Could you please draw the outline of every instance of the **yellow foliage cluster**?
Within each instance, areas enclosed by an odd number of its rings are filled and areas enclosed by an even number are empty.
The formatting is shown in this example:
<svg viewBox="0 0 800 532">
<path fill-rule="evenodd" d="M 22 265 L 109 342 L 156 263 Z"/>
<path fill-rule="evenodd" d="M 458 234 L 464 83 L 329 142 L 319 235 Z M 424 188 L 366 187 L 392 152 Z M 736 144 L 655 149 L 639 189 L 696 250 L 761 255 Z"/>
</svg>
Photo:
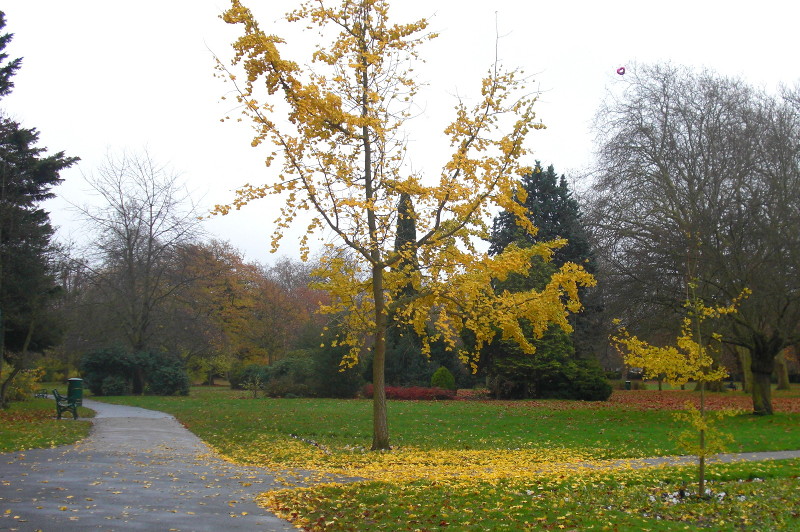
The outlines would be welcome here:
<svg viewBox="0 0 800 532">
<path fill-rule="evenodd" d="M 725 315 L 736 313 L 741 300 L 749 295 L 750 291 L 746 288 L 727 306 L 708 306 L 698 299 L 689 300 L 686 305 L 689 310 L 688 315 L 683 319 L 680 333 L 676 340 L 676 346 L 655 346 L 632 335 L 624 328 L 620 328 L 618 334 L 612 337 L 612 341 L 623 354 L 625 362 L 628 366 L 642 368 L 646 378 L 658 378 L 675 385 L 682 385 L 690 381 L 703 382 L 712 382 L 724 379 L 728 374 L 723 366 L 715 366 L 715 354 L 718 349 L 721 338 L 717 333 L 708 333 L 708 342 L 703 342 L 700 332 L 702 323 L 708 319 L 715 319 Z"/>
<path fill-rule="evenodd" d="M 275 250 L 285 231 L 302 211 L 313 217 L 300 243 L 305 258 L 309 251 L 308 236 L 323 231 L 338 238 L 338 245 L 329 244 L 321 261 L 319 287 L 333 296 L 323 311 L 344 315 L 344 334 L 335 343 L 352 347 L 343 365 L 355 365 L 368 339 L 380 339 L 390 315 L 424 333 L 432 323 L 435 332 L 425 342 L 441 339 L 456 351 L 463 328 L 473 331 L 478 350 L 498 333 L 517 341 L 529 353 L 535 348 L 522 334 L 520 319 L 528 320 L 538 335 L 552 322 L 568 330 L 567 313 L 580 311 L 578 288 L 596 282 L 582 267 L 568 263 L 556 273 L 544 291 L 494 294 L 493 282 L 512 273 L 527 274 L 532 256 L 547 258 L 565 241 L 546 242 L 525 250 L 514 248 L 491 258 L 474 244 L 490 234 L 487 222 L 499 207 L 515 214 L 522 228 L 536 234 L 517 198 L 524 196 L 517 177 L 531 170 L 522 164 L 528 133 L 545 126 L 535 121 L 534 101 L 520 72 L 492 67 L 484 77 L 473 105 L 457 102 L 454 120 L 442 130 L 451 147 L 439 176 L 422 176 L 409 168 L 405 129 L 417 87 L 412 74 L 420 43 L 433 38 L 424 19 L 406 24 L 390 24 L 387 0 L 361 0 L 333 5 L 309 0 L 286 17 L 319 33 L 316 49 L 306 63 L 285 59 L 283 38 L 265 33 L 239 0 L 234 0 L 222 19 L 243 27 L 245 34 L 235 42 L 233 65 L 245 70 L 243 83 L 220 62 L 221 77 L 234 85 L 245 116 L 253 122 L 256 133 L 252 144 L 269 146 L 268 167 L 279 159 L 283 164 L 266 184 L 241 186 L 232 204 L 217 206 L 216 213 L 225 214 L 261 197 L 280 196 L 282 204 L 272 241 Z M 400 195 L 407 194 L 412 201 L 417 240 L 405 250 L 393 249 Z M 401 290 L 412 285 L 413 297 Z M 460 352 L 465 361 L 475 353 Z"/>
<path fill-rule="evenodd" d="M 728 445 L 734 441 L 732 434 L 718 430 L 716 426 L 725 417 L 741 414 L 741 410 L 729 409 L 712 411 L 698 410 L 693 403 L 686 402 L 686 411 L 674 413 L 674 417 L 676 421 L 684 423 L 690 428 L 678 434 L 677 443 L 681 449 L 694 456 L 710 457 L 714 455 L 725 451 Z M 701 442 L 696 435 L 702 432 L 704 436 Z"/>
</svg>

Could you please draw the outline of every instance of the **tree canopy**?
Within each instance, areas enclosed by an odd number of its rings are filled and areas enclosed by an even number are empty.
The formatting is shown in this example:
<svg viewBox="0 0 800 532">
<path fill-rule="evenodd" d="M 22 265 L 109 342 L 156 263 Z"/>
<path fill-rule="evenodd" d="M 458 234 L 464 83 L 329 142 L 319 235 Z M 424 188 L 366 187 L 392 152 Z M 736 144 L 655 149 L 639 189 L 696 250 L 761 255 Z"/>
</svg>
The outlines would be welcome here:
<svg viewBox="0 0 800 532">
<path fill-rule="evenodd" d="M 322 259 L 321 284 L 333 298 L 323 310 L 339 314 L 346 312 L 344 334 L 336 341 L 351 348 L 343 364 L 354 364 L 368 340 L 373 353 L 373 449 L 389 448 L 384 387 L 385 338 L 389 313 L 423 335 L 423 350 L 439 338 L 467 359 L 497 334 L 521 343 L 527 353 L 536 350 L 521 331 L 520 318 L 527 318 L 539 335 L 553 322 L 568 329 L 567 312 L 579 310 L 578 286 L 592 284 L 594 279 L 579 266 L 567 264 L 555 273 L 544 290 L 495 294 L 491 282 L 512 272 L 525 273 L 531 256 L 549 257 L 564 241 L 541 242 L 524 249 L 514 246 L 493 257 L 476 249 L 476 241 L 489 235 L 488 219 L 495 206 L 512 212 L 527 231 L 535 232 L 514 195 L 522 193 L 515 178 L 530 171 L 520 162 L 527 153 L 526 137 L 542 125 L 535 121 L 534 102 L 520 73 L 492 66 L 480 85 L 480 95 L 471 104 L 456 102 L 454 120 L 442 130 L 452 146 L 438 176 L 421 176 L 409 169 L 406 131 L 417 89 L 412 70 L 423 42 L 436 36 L 427 32 L 427 21 L 391 24 L 387 0 L 344 1 L 333 6 L 308 1 L 287 15 L 287 21 L 304 25 L 318 44 L 308 60 L 288 59 L 283 38 L 263 32 L 251 12 L 236 0 L 223 16 L 225 22 L 241 25 L 245 34 L 234 43 L 234 63 L 246 73 L 242 80 L 220 62 L 221 73 L 235 86 L 242 109 L 256 129 L 253 146 L 266 145 L 268 165 L 281 161 L 266 183 L 241 187 L 232 205 L 217 205 L 216 212 L 224 214 L 257 198 L 278 194 L 284 203 L 273 236 L 274 246 L 300 212 L 309 212 L 312 220 L 301 243 L 307 249 L 309 235 L 321 229 L 336 237 Z M 404 193 L 412 200 L 417 235 L 413 246 L 394 250 L 399 200 Z M 459 341 L 463 329 L 472 330 L 476 341 L 469 351 Z M 391 268 L 410 257 L 413 248 L 419 268 Z M 404 290 L 410 280 L 416 292 L 411 297 Z M 434 332 L 426 335 L 430 323 Z"/>
<path fill-rule="evenodd" d="M 580 207 L 568 185 L 564 175 L 558 176 L 553 165 L 549 165 L 545 171 L 538 162 L 534 169 L 521 177 L 521 185 L 525 192 L 524 200 L 518 197 L 519 203 L 525 208 L 527 217 L 538 230 L 534 235 L 517 225 L 515 213 L 507 211 L 501 211 L 494 220 L 489 249 L 491 254 L 500 253 L 512 243 L 527 245 L 559 239 L 566 239 L 567 245 L 554 251 L 553 263 L 559 265 L 569 262 L 583 265 L 590 272 L 594 270 L 593 257 L 588 234 L 584 226 Z"/>
<path fill-rule="evenodd" d="M 605 382 L 605 377 L 591 352 L 594 345 L 603 341 L 591 325 L 597 318 L 598 308 L 590 306 L 582 312 L 569 317 L 574 330 L 570 336 L 557 327 L 550 327 L 541 338 L 535 338 L 528 329 L 524 329 L 537 350 L 537 357 L 529 357 L 511 342 L 495 340 L 484 349 L 484 360 L 487 370 L 491 393 L 500 398 L 566 397 L 590 400 L 606 400 L 611 391 Z M 506 280 L 495 282 L 495 291 L 512 291 L 542 290 L 556 269 L 567 263 L 581 264 L 589 271 L 593 270 L 593 257 L 587 232 L 584 228 L 579 205 L 569 188 L 563 175 L 559 177 L 551 164 L 545 171 L 538 163 L 533 171 L 520 178 L 525 195 L 516 199 L 525 208 L 527 218 L 538 230 L 535 234 L 522 230 L 512 213 L 502 210 L 495 219 L 490 240 L 489 253 L 499 254 L 512 245 L 525 247 L 557 239 L 566 239 L 566 245 L 555 250 L 551 263 L 543 262 L 540 257 L 532 257 L 527 275 L 512 274 Z M 586 302 L 585 293 L 582 289 L 582 301 Z"/>
</svg>

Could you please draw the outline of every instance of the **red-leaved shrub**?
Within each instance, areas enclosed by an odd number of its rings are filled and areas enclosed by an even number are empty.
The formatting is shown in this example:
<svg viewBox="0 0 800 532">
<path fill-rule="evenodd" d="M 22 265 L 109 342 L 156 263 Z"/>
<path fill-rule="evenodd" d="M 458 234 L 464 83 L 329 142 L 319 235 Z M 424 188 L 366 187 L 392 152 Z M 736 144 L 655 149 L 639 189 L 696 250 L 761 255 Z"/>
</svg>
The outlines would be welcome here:
<svg viewBox="0 0 800 532">
<path fill-rule="evenodd" d="M 387 399 L 400 400 L 445 400 L 454 399 L 456 395 L 456 391 L 439 388 L 415 387 L 398 387 L 386 386 L 385 389 Z M 373 398 L 373 384 L 366 384 L 363 388 L 363 394 L 365 398 Z"/>
</svg>

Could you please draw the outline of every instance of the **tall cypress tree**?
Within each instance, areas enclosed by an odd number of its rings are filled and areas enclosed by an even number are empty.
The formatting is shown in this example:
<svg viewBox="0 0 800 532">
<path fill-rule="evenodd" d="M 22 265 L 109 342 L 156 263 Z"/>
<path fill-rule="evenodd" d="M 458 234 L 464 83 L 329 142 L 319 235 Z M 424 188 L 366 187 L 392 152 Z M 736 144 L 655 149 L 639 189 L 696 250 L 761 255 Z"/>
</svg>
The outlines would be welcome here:
<svg viewBox="0 0 800 532">
<path fill-rule="evenodd" d="M 390 311 L 389 322 L 386 339 L 387 343 L 385 374 L 386 382 L 392 385 L 401 386 L 415 385 L 424 386 L 430 385 L 432 375 L 440 366 L 445 367 L 462 383 L 471 383 L 471 377 L 455 353 L 447 350 L 441 340 L 432 343 L 430 357 L 425 356 L 422 352 L 422 339 L 412 326 L 395 320 L 394 313 Z M 416 224 L 416 216 L 411 196 L 405 193 L 400 195 L 398 203 L 398 212 L 394 249 L 402 256 L 392 269 L 407 273 L 406 283 L 398 288 L 395 299 L 412 298 L 417 292 L 412 280 L 414 271 L 419 269 L 416 246 L 417 239 Z M 366 368 L 365 377 L 372 374 L 371 363 Z"/>
<path fill-rule="evenodd" d="M 396 268 L 401 271 L 413 271 L 418 269 L 416 244 L 417 240 L 415 215 L 413 203 L 410 195 L 404 192 L 400 197 L 398 204 L 398 211 L 397 228 L 395 238 L 395 251 L 401 253 L 402 257 L 398 262 Z M 407 297 L 413 295 L 415 291 L 410 280 L 400 291 L 398 297 Z"/>
<path fill-rule="evenodd" d="M 50 224 L 48 213 L 40 207 L 40 202 L 53 196 L 51 189 L 61 181 L 58 173 L 76 162 L 78 158 L 65 156 L 63 151 L 47 157 L 45 148 L 37 147 L 39 136 L 38 130 L 23 127 L 17 122 L 0 114 L 0 333 L 0 351 L 12 369 L 8 374 L 0 376 L 0 406 L 5 406 L 6 392 L 15 375 L 25 367 L 26 359 L 25 354 L 30 350 L 41 350 L 54 344 L 57 340 L 52 333 L 57 329 L 52 323 L 45 325 L 47 303 L 58 289 L 50 273 L 48 257 L 53 229 Z M 13 87 L 12 77 L 21 66 L 21 58 L 9 61 L 5 49 L 13 35 L 8 33 L 0 35 L 0 97 L 9 94 Z M 0 32 L 5 26 L 5 15 L 0 11 Z"/>
<path fill-rule="evenodd" d="M 429 363 L 421 351 L 421 340 L 411 326 L 397 322 L 394 318 L 394 313 L 390 313 L 387 335 L 387 351 L 385 371 L 386 382 L 392 385 L 402 385 L 421 384 L 430 376 Z M 398 204 L 398 215 L 394 249 L 403 255 L 394 267 L 395 270 L 409 272 L 418 268 L 416 250 L 416 223 L 413 203 L 409 194 L 401 194 Z M 410 280 L 400 288 L 394 297 L 399 298 L 413 297 L 415 290 Z"/>
</svg>

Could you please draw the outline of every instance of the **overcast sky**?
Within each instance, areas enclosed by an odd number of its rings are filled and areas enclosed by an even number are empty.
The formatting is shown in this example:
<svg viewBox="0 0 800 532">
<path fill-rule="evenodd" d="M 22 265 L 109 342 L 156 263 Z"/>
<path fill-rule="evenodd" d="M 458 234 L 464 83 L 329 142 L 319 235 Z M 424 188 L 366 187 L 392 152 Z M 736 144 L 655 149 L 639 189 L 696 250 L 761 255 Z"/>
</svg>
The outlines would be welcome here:
<svg viewBox="0 0 800 532">
<path fill-rule="evenodd" d="M 140 0 L 133 2 L 102 0 L 6 0 L 0 8 L 6 12 L 6 31 L 16 34 L 8 51 L 11 57 L 23 57 L 14 92 L 0 103 L 4 111 L 28 127 L 39 129 L 42 146 L 82 158 L 80 164 L 62 174 L 66 182 L 55 191 L 62 197 L 46 205 L 64 237 L 81 235 L 64 200 L 81 203 L 85 188 L 81 175 L 94 173 L 108 152 L 148 150 L 153 157 L 180 172 L 198 201 L 206 206 L 230 201 L 235 187 L 268 179 L 260 150 L 250 148 L 250 129 L 245 123 L 219 122 L 233 107 L 219 98 L 230 88 L 214 77 L 214 53 L 227 61 L 238 28 L 229 27 L 217 17 L 229 4 L 221 0 Z M 393 11 L 402 22 L 427 16 L 440 37 L 422 48 L 428 64 L 419 70 L 420 80 L 429 86 L 422 94 L 419 132 L 411 134 L 411 152 L 419 169 L 437 165 L 445 156 L 431 152 L 425 136 L 438 134 L 450 118 L 456 95 L 467 98 L 478 92 L 480 79 L 495 57 L 496 34 L 498 55 L 505 66 L 525 69 L 541 91 L 537 115 L 548 127 L 531 135 L 531 165 L 536 158 L 568 175 L 580 175 L 590 165 L 593 147 L 590 126 L 600 102 L 609 91 L 620 91 L 625 80 L 616 74 L 618 67 L 660 61 L 710 68 L 722 74 L 743 77 L 753 85 L 772 91 L 782 82 L 793 86 L 800 78 L 797 29 L 800 6 L 795 0 L 750 2 L 703 0 L 660 2 L 633 1 L 429 0 L 395 0 Z M 208 232 L 241 248 L 250 259 L 271 262 L 268 243 L 276 208 L 264 199 L 239 212 L 206 223 Z M 265 30 L 296 2 L 285 0 L 254 0 L 244 3 L 257 13 Z M 290 240 L 280 253 L 296 257 L 296 248 Z"/>
</svg>

